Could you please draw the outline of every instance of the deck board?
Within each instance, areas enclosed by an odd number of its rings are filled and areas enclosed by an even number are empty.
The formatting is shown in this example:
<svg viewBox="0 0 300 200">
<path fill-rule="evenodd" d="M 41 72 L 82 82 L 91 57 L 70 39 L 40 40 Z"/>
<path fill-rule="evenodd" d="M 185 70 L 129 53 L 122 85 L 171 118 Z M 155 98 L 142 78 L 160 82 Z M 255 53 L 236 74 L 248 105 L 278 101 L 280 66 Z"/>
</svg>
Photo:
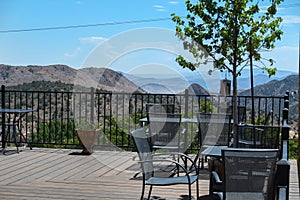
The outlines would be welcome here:
<svg viewBox="0 0 300 200">
<path fill-rule="evenodd" d="M 6 155 L 0 155 L 0 199 L 6 200 L 31 199 L 29 200 L 42 199 L 57 199 L 66 200 L 70 199 L 74 200 L 85 199 L 105 199 L 109 200 L 116 199 L 139 199 L 141 188 L 141 180 L 133 177 L 139 169 L 137 163 L 136 153 L 132 152 L 112 152 L 97 151 L 93 154 L 89 156 L 77 155 L 70 155 L 79 150 L 51 149 L 39 149 L 35 148 L 32 150 L 26 149 L 18 154 L 12 150 Z M 154 187 L 152 194 L 163 199 L 186 199 L 187 191 L 187 186 L 181 184 L 180 186 Z M 297 172 L 297 168 L 296 161 L 291 160 L 291 180 L 290 199 L 299 199 Z M 207 170 L 201 170 L 200 175 L 200 196 L 208 195 L 208 175 Z M 193 195 L 195 195 L 195 185 L 192 185 Z"/>
</svg>

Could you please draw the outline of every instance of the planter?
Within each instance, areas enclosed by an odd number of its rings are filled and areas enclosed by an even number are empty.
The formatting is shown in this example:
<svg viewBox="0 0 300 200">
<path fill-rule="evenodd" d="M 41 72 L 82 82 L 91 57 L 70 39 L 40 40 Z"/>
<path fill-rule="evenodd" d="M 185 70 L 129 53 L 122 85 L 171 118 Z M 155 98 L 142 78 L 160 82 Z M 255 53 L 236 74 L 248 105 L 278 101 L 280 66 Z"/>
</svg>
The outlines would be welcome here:
<svg viewBox="0 0 300 200">
<path fill-rule="evenodd" d="M 79 142 L 83 149 L 81 153 L 83 155 L 89 155 L 93 153 L 93 148 L 97 139 L 99 135 L 99 130 L 76 130 L 76 132 Z"/>
</svg>

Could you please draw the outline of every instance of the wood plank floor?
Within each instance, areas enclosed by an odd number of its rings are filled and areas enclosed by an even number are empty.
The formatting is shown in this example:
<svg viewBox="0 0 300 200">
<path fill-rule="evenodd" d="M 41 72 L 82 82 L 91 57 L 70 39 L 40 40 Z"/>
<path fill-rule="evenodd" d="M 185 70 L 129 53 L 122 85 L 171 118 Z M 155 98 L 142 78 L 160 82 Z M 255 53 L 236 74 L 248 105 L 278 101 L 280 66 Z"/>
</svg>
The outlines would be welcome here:
<svg viewBox="0 0 300 200">
<path fill-rule="evenodd" d="M 0 199 L 5 200 L 9 200 L 28 199 L 32 200 L 37 199 L 63 199 L 82 200 L 99 199 L 103 200 L 120 199 L 139 199 L 141 188 L 141 180 L 138 178 L 133 178 L 138 169 L 136 153 L 132 152 L 106 151 L 98 151 L 89 156 L 78 155 L 76 150 L 48 149 L 38 149 L 36 148 L 32 150 L 26 149 L 17 154 L 15 150 L 7 152 L 6 155 L 0 154 Z M 187 199 L 187 186 L 169 186 L 167 187 L 155 187 L 152 194 L 156 197 L 152 199 L 175 199 L 180 200 Z M 298 184 L 296 162 L 291 159 L 291 180 L 290 199 L 299 199 Z M 200 199 L 207 199 L 209 182 L 207 170 L 201 170 L 200 175 Z M 195 197 L 195 184 L 192 189 Z"/>
</svg>

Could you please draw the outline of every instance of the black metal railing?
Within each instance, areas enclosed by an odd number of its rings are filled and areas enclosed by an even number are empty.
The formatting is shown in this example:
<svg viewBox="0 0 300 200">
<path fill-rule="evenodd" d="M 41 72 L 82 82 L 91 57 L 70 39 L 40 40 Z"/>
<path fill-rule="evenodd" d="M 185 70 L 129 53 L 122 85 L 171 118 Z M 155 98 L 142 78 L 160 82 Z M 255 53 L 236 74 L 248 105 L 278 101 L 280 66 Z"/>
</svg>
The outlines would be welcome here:
<svg viewBox="0 0 300 200">
<path fill-rule="evenodd" d="M 280 159 L 277 163 L 277 175 L 276 179 L 277 191 L 277 199 L 282 200 L 288 200 L 289 198 L 289 193 L 290 173 L 289 150 L 289 135 L 290 127 L 288 123 L 289 119 L 288 120 L 289 112 L 289 105 L 288 92 L 285 97 L 283 113 L 282 127 L 281 140 L 281 150 Z"/>
<path fill-rule="evenodd" d="M 54 145 L 75 146 L 79 144 L 75 132 L 76 127 L 80 122 L 85 121 L 96 126 L 102 130 L 105 137 L 99 138 L 98 145 L 114 144 L 119 147 L 130 149 L 135 147 L 130 139 L 129 133 L 140 126 L 139 120 L 146 116 L 146 103 L 173 103 L 181 114 L 187 118 L 196 118 L 196 112 L 213 112 L 224 107 L 232 105 L 232 96 L 204 95 L 192 95 L 187 92 L 180 94 L 157 94 L 105 92 L 98 91 L 93 88 L 83 91 L 75 91 L 71 92 L 61 91 L 27 91 L 7 90 L 2 85 L 2 94 L 1 96 L 2 108 L 12 108 L 33 109 L 37 111 L 27 114 L 22 120 L 22 129 L 24 133 L 28 134 L 29 142 L 33 145 Z M 269 111 L 273 111 L 270 120 L 273 125 L 281 125 L 282 115 L 282 111 L 284 107 L 284 93 L 283 96 L 276 97 L 264 96 L 256 96 L 254 99 L 255 113 L 252 113 L 251 108 L 252 100 L 251 96 L 238 96 L 238 106 L 246 106 L 246 121 L 251 122 L 251 114 L 254 114 L 256 123 L 262 123 L 267 116 Z M 196 131 L 197 127 L 195 124 L 187 124 L 187 127 L 190 132 Z M 190 141 L 191 145 L 188 150 L 199 149 L 198 143 Z M 196 138 L 188 138 L 193 141 Z"/>
<path fill-rule="evenodd" d="M 61 91 L 25 91 L 7 90 L 2 85 L 1 92 L 1 108 L 34 109 L 35 112 L 26 114 L 21 120 L 22 131 L 28 136 L 31 145 L 43 145 L 78 146 L 79 144 L 75 131 L 76 128 L 80 128 L 82 121 L 101 129 L 102 133 L 97 142 L 98 146 L 109 146 L 113 145 L 122 148 L 133 150 L 134 146 L 129 133 L 133 130 L 141 127 L 140 119 L 146 117 L 146 107 L 147 103 L 170 103 L 175 104 L 177 111 L 182 113 L 183 117 L 195 119 L 197 112 L 214 112 L 232 105 L 232 96 L 206 95 L 190 95 L 187 90 L 184 94 L 155 94 L 104 92 L 97 91 L 93 88 L 83 91 L 75 91 L 71 92 Z M 251 122 L 251 116 L 254 115 L 256 124 L 261 124 L 268 116 L 270 124 L 282 126 L 281 141 L 281 155 L 280 160 L 277 164 L 278 175 L 277 180 L 278 191 L 277 195 L 281 200 L 284 196 L 288 200 L 289 186 L 289 177 L 290 165 L 288 161 L 289 119 L 288 115 L 289 101 L 289 94 L 287 93 L 277 97 L 271 96 L 254 96 L 254 103 L 255 108 L 253 113 L 252 108 L 252 96 L 238 96 L 238 106 L 242 106 L 246 107 L 246 121 Z M 191 134 L 189 150 L 199 150 L 199 142 L 196 135 Z M 6 120 L 10 120 L 11 116 L 6 116 L 2 114 L 1 117 L 2 131 L 7 131 L 7 135 L 11 135 L 11 130 L 4 130 L 3 126 Z M 197 125 L 190 123 L 186 125 L 189 132 L 197 132 Z M 11 137 L 8 137 L 8 142 L 13 142 Z M 267 115 L 271 110 L 271 116 Z"/>
</svg>

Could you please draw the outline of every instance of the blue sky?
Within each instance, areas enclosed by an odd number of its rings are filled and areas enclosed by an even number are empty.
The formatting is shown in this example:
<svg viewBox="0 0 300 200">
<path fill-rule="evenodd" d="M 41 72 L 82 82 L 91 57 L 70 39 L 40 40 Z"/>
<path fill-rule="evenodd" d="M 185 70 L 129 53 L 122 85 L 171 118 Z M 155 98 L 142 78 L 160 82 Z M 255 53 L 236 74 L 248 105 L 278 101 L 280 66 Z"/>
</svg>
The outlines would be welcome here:
<svg viewBox="0 0 300 200">
<path fill-rule="evenodd" d="M 100 44 L 110 38 L 123 32 L 139 28 L 154 27 L 169 29 L 174 31 L 175 25 L 171 20 L 164 20 L 141 23 L 128 23 L 111 25 L 106 23 L 133 21 L 165 18 L 169 18 L 171 13 L 175 13 L 181 15 L 185 15 L 185 6 L 184 1 L 174 0 L 110 0 L 110 1 L 98 0 L 0 0 L 0 6 L 1 10 L 0 15 L 0 63 L 12 65 L 38 65 L 65 64 L 75 68 L 80 68 L 94 49 Z M 286 0 L 279 9 L 279 13 L 284 19 L 282 26 L 284 33 L 282 40 L 277 43 L 276 48 L 270 55 L 277 61 L 275 65 L 278 69 L 293 71 L 298 72 L 298 50 L 300 26 L 300 4 L 299 0 Z M 94 26 L 83 28 L 75 28 L 52 30 L 35 31 L 13 32 L 2 32 L 9 30 L 35 29 L 39 28 L 84 25 L 89 24 L 105 24 L 100 26 Z"/>
</svg>

